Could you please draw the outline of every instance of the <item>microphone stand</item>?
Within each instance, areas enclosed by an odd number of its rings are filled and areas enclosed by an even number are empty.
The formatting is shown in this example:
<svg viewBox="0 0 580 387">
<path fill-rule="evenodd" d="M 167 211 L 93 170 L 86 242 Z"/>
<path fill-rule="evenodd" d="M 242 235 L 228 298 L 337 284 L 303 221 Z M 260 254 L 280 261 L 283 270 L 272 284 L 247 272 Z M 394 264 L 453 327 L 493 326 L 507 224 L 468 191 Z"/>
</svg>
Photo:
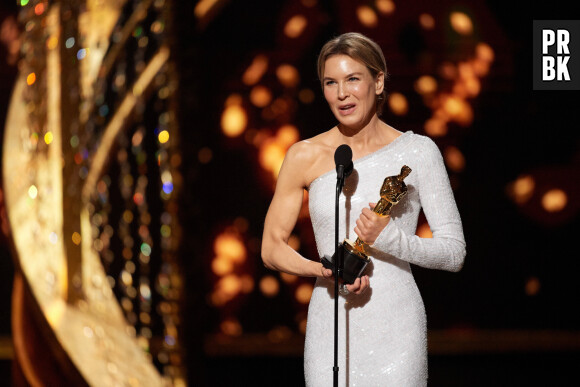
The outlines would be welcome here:
<svg viewBox="0 0 580 387">
<path fill-rule="evenodd" d="M 342 274 L 343 265 L 342 260 L 342 256 L 339 252 L 339 198 L 344 182 L 344 165 L 337 165 L 337 180 L 335 206 L 335 248 L 334 271 L 335 275 L 334 292 L 334 354 L 333 381 L 333 386 L 338 387 L 338 373 L 339 369 L 338 364 L 338 317 L 339 279 Z"/>
</svg>

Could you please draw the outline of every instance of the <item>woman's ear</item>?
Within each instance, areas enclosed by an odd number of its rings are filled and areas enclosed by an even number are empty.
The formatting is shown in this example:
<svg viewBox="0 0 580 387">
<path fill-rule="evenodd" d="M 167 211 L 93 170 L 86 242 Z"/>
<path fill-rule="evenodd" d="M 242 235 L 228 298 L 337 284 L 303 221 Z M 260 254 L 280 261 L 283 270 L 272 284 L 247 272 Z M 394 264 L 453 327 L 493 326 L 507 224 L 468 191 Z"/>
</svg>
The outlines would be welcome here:
<svg viewBox="0 0 580 387">
<path fill-rule="evenodd" d="M 376 91 L 376 95 L 381 95 L 384 89 L 384 80 L 385 76 L 384 72 L 379 72 L 376 77 L 375 83 Z"/>
</svg>

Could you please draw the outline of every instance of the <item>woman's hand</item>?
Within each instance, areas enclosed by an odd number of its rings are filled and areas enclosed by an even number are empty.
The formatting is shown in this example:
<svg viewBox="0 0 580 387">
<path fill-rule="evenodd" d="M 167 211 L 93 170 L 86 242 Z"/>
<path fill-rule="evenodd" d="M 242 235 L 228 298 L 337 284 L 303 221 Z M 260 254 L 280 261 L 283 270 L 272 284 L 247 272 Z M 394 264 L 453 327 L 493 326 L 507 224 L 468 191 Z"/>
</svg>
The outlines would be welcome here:
<svg viewBox="0 0 580 387">
<path fill-rule="evenodd" d="M 369 208 L 364 208 L 356 222 L 356 226 L 354 230 L 358 237 L 368 245 L 373 245 L 379 235 L 389 222 L 390 218 L 389 216 L 381 216 L 372 211 L 376 205 L 376 203 L 369 203 Z"/>
<path fill-rule="evenodd" d="M 366 275 L 361 277 L 357 278 L 353 284 L 346 284 L 345 286 L 349 293 L 353 293 L 357 295 L 359 295 L 365 292 L 370 286 L 370 281 L 368 275 Z"/>
<path fill-rule="evenodd" d="M 370 276 L 367 275 L 357 278 L 353 284 L 348 284 L 340 283 L 339 286 L 345 288 L 346 288 L 347 292 L 341 291 L 343 295 L 353 293 L 358 295 L 364 293 L 370 286 L 370 282 L 369 277 Z M 328 269 L 321 265 L 321 271 L 322 277 L 332 280 L 334 280 L 333 270 Z"/>
<path fill-rule="evenodd" d="M 329 279 L 333 279 L 333 272 L 331 269 L 325 268 L 321 263 L 321 276 L 324 278 Z"/>
</svg>

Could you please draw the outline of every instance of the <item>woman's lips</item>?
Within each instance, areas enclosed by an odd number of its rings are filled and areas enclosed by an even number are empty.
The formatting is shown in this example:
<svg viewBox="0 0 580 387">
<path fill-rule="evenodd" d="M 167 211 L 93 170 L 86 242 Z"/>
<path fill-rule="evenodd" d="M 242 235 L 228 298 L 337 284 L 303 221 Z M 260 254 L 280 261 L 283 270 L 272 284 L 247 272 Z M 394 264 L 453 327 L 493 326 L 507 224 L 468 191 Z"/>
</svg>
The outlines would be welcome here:
<svg viewBox="0 0 580 387">
<path fill-rule="evenodd" d="M 355 109 L 356 105 L 354 104 L 345 104 L 347 105 L 343 105 L 339 106 L 339 111 L 341 114 L 342 115 L 348 115 L 352 113 Z"/>
</svg>

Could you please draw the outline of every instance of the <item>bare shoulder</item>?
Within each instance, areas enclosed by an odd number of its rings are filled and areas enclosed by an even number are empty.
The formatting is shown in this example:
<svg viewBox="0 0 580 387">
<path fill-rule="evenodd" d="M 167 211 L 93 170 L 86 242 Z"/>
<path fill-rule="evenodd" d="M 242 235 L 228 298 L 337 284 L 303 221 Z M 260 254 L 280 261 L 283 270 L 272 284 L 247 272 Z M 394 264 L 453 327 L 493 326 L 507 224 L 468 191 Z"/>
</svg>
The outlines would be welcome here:
<svg viewBox="0 0 580 387">
<path fill-rule="evenodd" d="M 328 131 L 314 137 L 300 141 L 294 144 L 289 148 L 285 158 L 283 170 L 291 174 L 300 174 L 302 186 L 305 188 L 309 186 L 310 182 L 323 173 L 333 168 L 333 155 L 334 149 L 329 143 Z"/>
<path fill-rule="evenodd" d="M 298 162 L 311 163 L 316 160 L 319 156 L 320 152 L 324 152 L 328 147 L 323 142 L 318 139 L 318 136 L 317 136 L 310 139 L 306 139 L 298 142 L 292 145 L 289 149 L 286 157 L 290 158 L 294 161 Z"/>
</svg>

